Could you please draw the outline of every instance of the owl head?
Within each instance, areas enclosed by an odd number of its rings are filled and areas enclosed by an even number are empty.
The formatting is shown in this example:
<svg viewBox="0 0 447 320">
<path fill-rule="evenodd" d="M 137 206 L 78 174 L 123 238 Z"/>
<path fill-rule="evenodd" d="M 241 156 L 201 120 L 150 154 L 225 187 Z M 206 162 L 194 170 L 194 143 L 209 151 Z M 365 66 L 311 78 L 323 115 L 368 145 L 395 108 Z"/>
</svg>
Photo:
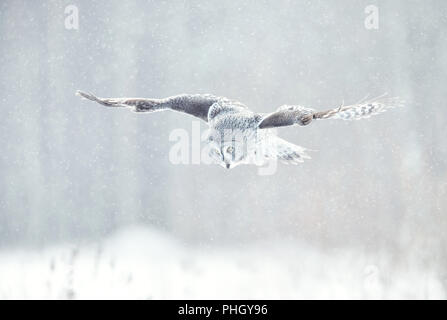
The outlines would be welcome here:
<svg viewBox="0 0 447 320">
<path fill-rule="evenodd" d="M 234 168 L 238 165 L 246 162 L 247 156 L 247 139 L 242 135 L 236 132 L 227 132 L 211 131 L 208 137 L 209 157 L 216 163 L 228 169 Z"/>
</svg>

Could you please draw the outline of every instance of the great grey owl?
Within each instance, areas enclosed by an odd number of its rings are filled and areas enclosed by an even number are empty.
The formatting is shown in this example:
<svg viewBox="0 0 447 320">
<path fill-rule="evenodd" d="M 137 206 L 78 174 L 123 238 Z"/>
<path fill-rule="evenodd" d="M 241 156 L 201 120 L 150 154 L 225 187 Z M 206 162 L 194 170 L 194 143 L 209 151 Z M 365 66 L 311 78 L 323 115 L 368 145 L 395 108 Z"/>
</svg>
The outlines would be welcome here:
<svg viewBox="0 0 447 320">
<path fill-rule="evenodd" d="M 210 129 L 207 141 L 208 153 L 213 162 L 217 163 L 228 169 L 232 168 L 240 164 L 250 164 L 262 165 L 271 159 L 278 160 L 286 163 L 297 164 L 309 158 L 305 148 L 295 145 L 276 136 L 272 128 L 297 125 L 304 126 L 316 120 L 329 119 L 355 120 L 369 117 L 393 107 L 401 106 L 403 102 L 397 98 L 387 98 L 381 97 L 347 106 L 342 105 L 325 111 L 318 112 L 313 109 L 295 105 L 284 105 L 278 108 L 275 112 L 268 114 L 257 113 L 250 110 L 243 104 L 237 101 L 209 94 L 183 94 L 162 99 L 134 98 L 100 98 L 90 93 L 77 91 L 77 95 L 96 102 L 107 107 L 127 107 L 136 112 L 152 112 L 166 110 L 171 110 L 185 113 L 196 117 L 208 123 Z"/>
</svg>

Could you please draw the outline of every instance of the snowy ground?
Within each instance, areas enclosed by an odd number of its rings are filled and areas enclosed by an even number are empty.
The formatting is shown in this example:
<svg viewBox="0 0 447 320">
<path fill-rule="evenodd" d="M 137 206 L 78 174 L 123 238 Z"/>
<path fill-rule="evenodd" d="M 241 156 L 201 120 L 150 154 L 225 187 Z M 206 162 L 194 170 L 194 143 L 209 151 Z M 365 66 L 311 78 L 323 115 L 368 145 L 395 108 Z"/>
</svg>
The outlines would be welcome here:
<svg viewBox="0 0 447 320">
<path fill-rule="evenodd" d="M 311 298 L 446 298 L 444 289 L 434 272 L 413 269 L 409 267 L 401 268 L 391 265 L 385 257 L 373 263 L 371 257 L 355 252 L 342 251 L 329 253 L 319 252 L 310 248 L 276 242 L 253 244 L 236 248 L 222 247 L 205 249 L 195 246 L 186 246 L 159 232 L 151 229 L 133 228 L 123 231 L 101 242 L 77 247 L 69 244 L 37 251 L 0 251 L 0 299 L 31 298 L 67 299 L 124 298 L 149 299 L 250 298 L 268 299 Z"/>
</svg>

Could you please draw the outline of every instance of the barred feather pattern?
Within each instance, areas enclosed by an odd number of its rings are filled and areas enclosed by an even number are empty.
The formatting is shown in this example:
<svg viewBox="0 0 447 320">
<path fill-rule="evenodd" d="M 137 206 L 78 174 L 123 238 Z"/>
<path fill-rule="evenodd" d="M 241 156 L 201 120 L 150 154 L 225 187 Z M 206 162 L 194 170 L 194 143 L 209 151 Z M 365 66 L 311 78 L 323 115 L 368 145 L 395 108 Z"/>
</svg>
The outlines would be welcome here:
<svg viewBox="0 0 447 320">
<path fill-rule="evenodd" d="M 343 106 L 329 110 L 320 112 L 316 112 L 314 115 L 314 119 L 327 119 L 356 120 L 368 118 L 371 116 L 379 114 L 384 112 L 392 108 L 399 107 L 403 107 L 404 101 L 396 96 L 392 98 L 378 98 L 368 101 L 358 103 L 353 105 L 347 106 Z"/>
<path fill-rule="evenodd" d="M 304 162 L 304 160 L 311 159 L 307 152 L 310 150 L 294 144 L 284 140 L 278 137 L 277 136 L 274 142 L 275 146 L 271 149 L 273 154 L 271 156 L 275 157 L 283 163 L 296 165 L 300 163 Z"/>
</svg>

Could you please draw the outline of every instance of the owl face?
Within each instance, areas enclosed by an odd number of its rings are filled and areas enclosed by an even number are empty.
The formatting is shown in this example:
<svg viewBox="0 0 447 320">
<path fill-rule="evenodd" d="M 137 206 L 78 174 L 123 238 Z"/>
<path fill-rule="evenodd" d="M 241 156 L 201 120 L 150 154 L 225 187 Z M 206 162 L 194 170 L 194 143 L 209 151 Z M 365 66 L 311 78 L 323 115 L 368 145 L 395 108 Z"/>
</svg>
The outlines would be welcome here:
<svg viewBox="0 0 447 320">
<path fill-rule="evenodd" d="M 216 163 L 228 169 L 234 168 L 238 165 L 243 163 L 247 157 L 247 151 L 246 144 L 244 139 L 238 139 L 234 136 L 230 137 L 223 137 L 219 135 L 210 135 L 208 139 L 210 151 L 209 150 L 209 155 L 213 160 Z"/>
</svg>

